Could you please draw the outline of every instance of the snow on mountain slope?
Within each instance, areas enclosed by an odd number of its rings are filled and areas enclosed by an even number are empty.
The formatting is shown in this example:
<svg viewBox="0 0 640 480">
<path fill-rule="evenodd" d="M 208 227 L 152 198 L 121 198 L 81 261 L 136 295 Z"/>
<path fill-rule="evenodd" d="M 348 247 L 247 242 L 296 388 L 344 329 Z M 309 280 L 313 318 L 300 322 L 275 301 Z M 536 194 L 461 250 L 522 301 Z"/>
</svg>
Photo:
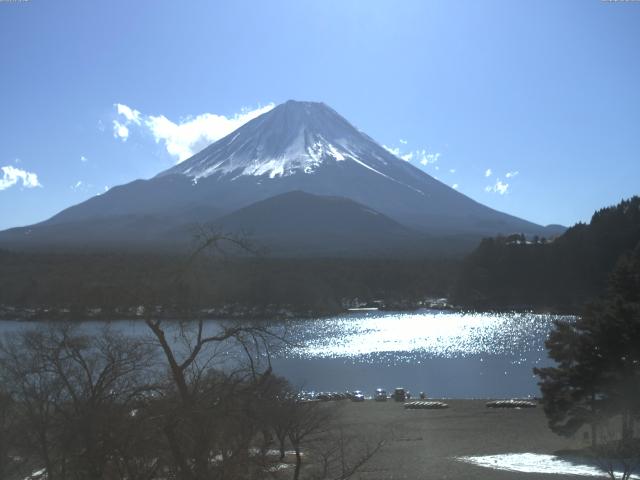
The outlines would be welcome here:
<svg viewBox="0 0 640 480">
<path fill-rule="evenodd" d="M 322 103 L 310 102 L 298 102 L 290 100 L 235 131 L 174 168 L 162 172 L 158 176 L 179 173 L 193 178 L 194 182 L 213 175 L 230 176 L 232 180 L 242 176 L 265 176 L 269 178 L 286 177 L 300 173 L 315 174 L 321 166 L 331 163 L 349 162 L 396 182 L 403 183 L 391 175 L 390 164 L 402 161 L 391 154 L 366 135 L 359 131 L 331 108 Z"/>
<path fill-rule="evenodd" d="M 373 208 L 397 220 L 432 233 L 478 233 L 487 234 L 521 232 L 540 233 L 541 226 L 496 211 L 480 204 L 438 181 L 419 169 L 392 154 L 325 104 L 316 102 L 302 102 L 290 100 L 255 119 L 183 162 L 159 174 L 157 179 L 173 176 L 186 177 L 206 191 L 201 197 L 232 210 L 286 191 L 300 190 L 319 195 L 329 195 L 346 197 Z"/>
</svg>

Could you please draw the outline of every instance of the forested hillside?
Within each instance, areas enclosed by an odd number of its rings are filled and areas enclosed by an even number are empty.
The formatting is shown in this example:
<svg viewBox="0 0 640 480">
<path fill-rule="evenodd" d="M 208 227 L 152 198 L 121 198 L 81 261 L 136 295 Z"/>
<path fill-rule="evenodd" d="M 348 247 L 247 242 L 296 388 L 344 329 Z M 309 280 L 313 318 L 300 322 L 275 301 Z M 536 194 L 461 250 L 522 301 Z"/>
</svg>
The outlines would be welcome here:
<svg viewBox="0 0 640 480">
<path fill-rule="evenodd" d="M 216 309 L 224 314 L 270 316 L 282 309 L 297 312 L 332 313 L 344 310 L 344 306 L 357 299 L 361 302 L 383 299 L 390 308 L 410 308 L 426 297 L 446 296 L 455 279 L 458 262 L 450 260 L 346 259 L 277 259 L 264 257 L 217 259 L 199 259 L 187 268 L 187 260 L 184 256 L 116 254 L 63 254 L 0 252 L 0 311 L 4 307 L 4 318 L 11 317 L 11 308 L 45 310 L 70 310 L 62 315 L 82 319 L 89 310 L 101 309 L 98 316 L 113 318 L 128 316 L 139 306 L 160 306 L 163 311 L 179 315 L 199 309 Z"/>
<path fill-rule="evenodd" d="M 481 309 L 502 308 L 526 308 L 575 311 L 588 301 L 604 291 L 608 276 L 620 256 L 640 245 L 640 197 L 635 196 L 614 206 L 601 209 L 594 214 L 589 224 L 580 223 L 567 230 L 563 235 L 552 241 L 536 238 L 527 241 L 524 237 L 518 235 L 485 239 L 474 252 L 467 257 L 463 263 L 453 297 L 454 302 L 468 307 Z"/>
</svg>

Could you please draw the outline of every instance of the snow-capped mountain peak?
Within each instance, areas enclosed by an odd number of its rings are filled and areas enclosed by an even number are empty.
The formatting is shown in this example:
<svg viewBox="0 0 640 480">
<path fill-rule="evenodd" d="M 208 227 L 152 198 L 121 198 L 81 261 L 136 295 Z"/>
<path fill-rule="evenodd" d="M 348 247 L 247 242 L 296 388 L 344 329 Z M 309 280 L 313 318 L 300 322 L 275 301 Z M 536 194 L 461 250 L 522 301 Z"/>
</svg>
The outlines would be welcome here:
<svg viewBox="0 0 640 480">
<path fill-rule="evenodd" d="M 334 110 L 322 103 L 294 101 L 290 100 L 246 124 L 222 139 L 211 145 L 189 159 L 158 175 L 179 173 L 191 177 L 194 181 L 214 175 L 235 178 L 243 176 L 256 176 L 268 178 L 286 177 L 299 173 L 310 174 L 316 172 L 321 166 L 338 162 L 352 162 L 375 173 L 388 177 L 384 170 L 389 162 L 402 161 L 393 156 L 367 136 L 355 128 Z"/>
</svg>

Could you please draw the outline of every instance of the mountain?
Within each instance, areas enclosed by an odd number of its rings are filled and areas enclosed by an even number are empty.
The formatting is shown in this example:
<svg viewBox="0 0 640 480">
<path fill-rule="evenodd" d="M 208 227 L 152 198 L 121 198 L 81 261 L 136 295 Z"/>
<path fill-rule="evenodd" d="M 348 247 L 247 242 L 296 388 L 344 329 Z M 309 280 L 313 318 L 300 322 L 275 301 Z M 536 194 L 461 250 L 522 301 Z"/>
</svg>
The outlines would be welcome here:
<svg viewBox="0 0 640 480">
<path fill-rule="evenodd" d="M 233 212 L 278 195 L 299 191 L 319 196 L 349 199 L 386 217 L 412 231 L 432 236 L 470 238 L 518 232 L 546 236 L 555 231 L 486 207 L 438 181 L 409 163 L 393 155 L 330 108 L 322 103 L 289 101 L 255 119 L 183 162 L 148 180 L 137 180 L 67 209 L 37 225 L 0 232 L 0 245 L 45 246 L 54 242 L 61 247 L 113 245 L 131 246 L 171 245 L 183 243 L 195 223 L 210 223 Z M 280 231 L 294 232 L 297 224 L 293 221 L 285 228 L 286 218 L 279 218 Z"/>
<path fill-rule="evenodd" d="M 223 230 L 245 232 L 257 243 L 267 248 L 270 252 L 282 255 L 294 255 L 298 253 L 308 253 L 320 255 L 346 255 L 357 250 L 363 254 L 392 254 L 399 250 L 419 251 L 422 242 L 429 240 L 425 236 L 404 226 L 380 213 L 349 199 L 338 197 L 318 196 L 299 191 L 294 191 L 275 196 L 240 209 L 214 222 Z"/>
</svg>

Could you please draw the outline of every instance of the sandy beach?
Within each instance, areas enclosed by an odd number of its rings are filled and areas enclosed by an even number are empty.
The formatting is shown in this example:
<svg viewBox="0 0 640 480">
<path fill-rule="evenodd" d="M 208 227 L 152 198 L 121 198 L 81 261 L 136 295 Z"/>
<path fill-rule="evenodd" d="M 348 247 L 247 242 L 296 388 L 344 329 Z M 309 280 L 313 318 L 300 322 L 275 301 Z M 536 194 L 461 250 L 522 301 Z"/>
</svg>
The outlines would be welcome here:
<svg viewBox="0 0 640 480">
<path fill-rule="evenodd" d="M 498 470 L 466 463 L 456 458 L 460 457 L 520 453 L 552 454 L 559 450 L 582 447 L 582 442 L 557 436 L 549 430 L 542 408 L 518 409 L 492 409 L 485 406 L 487 400 L 445 400 L 450 408 L 443 410 L 406 410 L 401 403 L 366 401 L 362 403 L 347 403 L 340 410 L 345 425 L 369 438 L 384 436 L 386 442 L 383 448 L 362 470 L 357 478 L 370 480 L 377 479 L 516 479 L 529 480 L 563 478 L 567 476 Z"/>
</svg>

